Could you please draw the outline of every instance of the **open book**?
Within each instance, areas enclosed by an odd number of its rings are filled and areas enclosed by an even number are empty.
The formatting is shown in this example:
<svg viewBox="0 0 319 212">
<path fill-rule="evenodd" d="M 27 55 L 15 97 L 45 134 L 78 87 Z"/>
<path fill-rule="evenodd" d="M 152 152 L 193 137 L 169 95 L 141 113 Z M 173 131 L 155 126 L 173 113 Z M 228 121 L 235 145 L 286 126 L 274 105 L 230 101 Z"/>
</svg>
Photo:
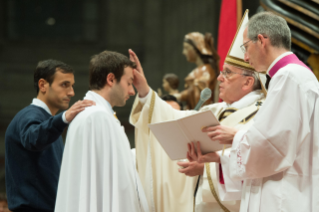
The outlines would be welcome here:
<svg viewBox="0 0 319 212">
<path fill-rule="evenodd" d="M 216 141 L 212 141 L 207 135 L 207 133 L 202 132 L 202 128 L 209 126 L 215 126 L 220 124 L 212 112 L 213 111 L 209 111 L 205 111 L 196 113 L 189 116 L 174 120 L 162 122 L 152 124 L 148 124 L 150 129 L 168 155 L 172 160 L 185 159 L 188 151 L 187 143 L 199 141 L 201 145 L 201 150 L 203 154 L 215 151 L 223 150 L 223 145 Z"/>
</svg>

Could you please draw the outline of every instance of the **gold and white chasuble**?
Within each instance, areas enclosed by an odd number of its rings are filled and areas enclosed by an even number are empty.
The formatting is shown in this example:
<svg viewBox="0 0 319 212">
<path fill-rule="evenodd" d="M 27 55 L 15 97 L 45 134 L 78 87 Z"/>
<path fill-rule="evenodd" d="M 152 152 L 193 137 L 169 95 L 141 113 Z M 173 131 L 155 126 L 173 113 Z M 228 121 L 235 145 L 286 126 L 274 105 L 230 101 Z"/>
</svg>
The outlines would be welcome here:
<svg viewBox="0 0 319 212">
<path fill-rule="evenodd" d="M 150 131 L 148 127 L 148 123 L 155 123 L 179 118 L 196 113 L 196 111 L 181 111 L 173 109 L 170 105 L 158 97 L 154 91 L 150 90 L 149 94 L 145 97 L 141 99 L 137 95 L 131 112 L 130 121 L 135 127 L 136 164 L 142 184 L 148 200 L 150 210 L 155 212 L 192 212 L 194 209 L 194 191 L 198 177 L 189 177 L 178 172 L 179 167 L 176 161 L 172 161 L 168 156 L 154 136 Z M 218 195 L 218 187 L 216 173 L 217 175 L 215 163 L 210 163 L 209 166 L 210 175 L 212 180 L 208 180 L 206 167 L 204 171 L 204 175 L 200 181 L 200 185 L 197 194 L 195 211 L 223 211 L 212 193 L 210 182 L 214 182 L 215 191 Z M 237 102 L 239 110 L 247 106 L 257 104 L 255 103 L 263 98 L 263 94 L 259 91 L 254 91 L 246 95 L 246 100 Z M 216 103 L 204 107 L 200 110 L 211 110 L 216 117 L 225 109 L 231 106 L 224 103 Z M 239 201 L 219 201 L 226 207 L 232 208 L 232 211 L 239 211 Z M 251 123 L 251 119 L 242 124 L 240 120 L 236 126 L 240 128 Z M 238 196 L 238 191 L 234 195 L 223 189 L 224 195 Z M 230 152 L 226 150 L 225 153 Z"/>
</svg>

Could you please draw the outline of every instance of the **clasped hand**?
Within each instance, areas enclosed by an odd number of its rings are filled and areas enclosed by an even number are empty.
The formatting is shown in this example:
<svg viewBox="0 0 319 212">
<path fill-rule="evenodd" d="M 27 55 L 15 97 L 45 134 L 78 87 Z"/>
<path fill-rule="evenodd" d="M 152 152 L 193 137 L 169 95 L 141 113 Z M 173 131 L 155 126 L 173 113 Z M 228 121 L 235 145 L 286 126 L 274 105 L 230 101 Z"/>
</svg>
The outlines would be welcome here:
<svg viewBox="0 0 319 212">
<path fill-rule="evenodd" d="M 203 128 L 202 132 L 206 132 L 208 137 L 213 141 L 219 141 L 220 144 L 232 144 L 233 139 L 238 130 L 234 128 L 220 125 L 212 127 L 207 127 Z"/>
<path fill-rule="evenodd" d="M 178 162 L 177 164 L 183 168 L 179 169 L 179 172 L 184 174 L 188 176 L 195 176 L 203 174 L 204 167 L 204 163 L 213 162 L 220 163 L 220 157 L 218 153 L 214 152 L 209 153 L 205 154 L 202 154 L 199 141 L 196 143 L 196 150 L 194 143 L 188 144 L 188 149 L 187 156 L 188 162 Z M 238 130 L 234 128 L 225 126 L 218 125 L 220 126 L 208 127 L 204 128 L 202 131 L 207 133 L 207 136 L 214 142 L 218 142 L 222 144 L 232 144 L 233 139 Z"/>
<path fill-rule="evenodd" d="M 201 130 L 204 132 L 206 132 L 208 137 L 214 142 L 215 142 L 219 141 L 219 143 L 224 144 L 232 144 L 233 139 L 238 130 L 234 128 L 220 125 L 212 127 L 206 127 Z M 189 150 L 187 154 L 187 158 L 192 157 L 196 157 L 193 155 L 196 155 L 197 162 L 201 163 L 214 162 L 220 163 L 220 156 L 215 152 L 208 153 L 206 154 L 202 154 L 200 146 L 200 144 L 197 140 L 197 149 L 195 153 L 195 148 L 194 143 L 188 144 Z"/>
<path fill-rule="evenodd" d="M 198 159 L 197 155 L 195 151 L 195 148 L 193 148 L 194 144 L 192 143 L 190 144 L 188 144 L 188 148 L 187 157 L 188 161 L 183 161 L 177 162 L 177 165 L 181 166 L 182 168 L 178 170 L 181 173 L 183 173 L 188 176 L 193 176 L 202 175 L 203 173 L 204 168 L 204 164 L 197 161 Z"/>
<path fill-rule="evenodd" d="M 200 148 L 200 144 L 201 143 L 197 142 L 197 150 L 195 150 L 195 147 L 194 143 L 189 143 L 188 146 L 187 158 L 189 162 L 178 162 L 177 164 L 183 168 L 178 170 L 181 173 L 183 173 L 188 176 L 193 176 L 202 175 L 203 173 L 204 167 L 204 163 L 209 162 L 220 162 L 219 155 L 215 152 L 210 153 L 203 155 L 202 154 Z"/>
</svg>

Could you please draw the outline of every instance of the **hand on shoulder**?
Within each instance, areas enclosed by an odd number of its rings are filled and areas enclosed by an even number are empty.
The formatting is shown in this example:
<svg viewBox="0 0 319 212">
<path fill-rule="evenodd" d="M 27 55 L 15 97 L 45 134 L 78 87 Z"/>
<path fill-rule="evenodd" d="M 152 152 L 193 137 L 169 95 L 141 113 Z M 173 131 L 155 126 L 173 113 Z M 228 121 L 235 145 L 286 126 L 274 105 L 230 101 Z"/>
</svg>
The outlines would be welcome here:
<svg viewBox="0 0 319 212">
<path fill-rule="evenodd" d="M 94 101 L 88 100 L 80 100 L 75 103 L 66 111 L 65 115 L 66 119 L 69 123 L 74 119 L 76 115 L 82 111 L 87 107 L 94 105 L 96 105 Z"/>
</svg>

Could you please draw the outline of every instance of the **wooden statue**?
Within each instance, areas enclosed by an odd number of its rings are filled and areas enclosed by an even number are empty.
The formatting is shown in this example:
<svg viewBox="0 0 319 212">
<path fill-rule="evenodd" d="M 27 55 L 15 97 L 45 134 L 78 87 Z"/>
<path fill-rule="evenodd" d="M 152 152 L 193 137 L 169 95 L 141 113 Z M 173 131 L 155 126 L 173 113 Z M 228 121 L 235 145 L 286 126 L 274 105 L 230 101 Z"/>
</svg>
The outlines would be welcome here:
<svg viewBox="0 0 319 212">
<path fill-rule="evenodd" d="M 169 95 L 173 95 L 173 96 L 179 93 L 178 87 L 179 85 L 179 79 L 177 75 L 173 73 L 167 73 L 169 74 L 165 74 L 162 80 L 162 86 L 165 92 L 166 91 Z M 161 88 L 158 88 L 157 91 L 158 95 L 161 97 L 163 94 Z"/>
<path fill-rule="evenodd" d="M 183 54 L 185 55 L 188 62 L 195 63 L 197 67 L 189 73 L 185 80 L 185 90 L 179 94 L 175 95 L 179 101 L 184 101 L 187 105 L 187 109 L 193 109 L 196 105 L 200 98 L 200 94 L 203 89 L 207 87 L 212 90 L 212 97 L 204 104 L 209 104 L 214 102 L 214 93 L 217 82 L 217 78 L 219 74 L 219 57 L 214 47 L 214 42 L 211 34 L 207 32 L 205 36 L 198 32 L 193 32 L 186 35 L 185 36 L 183 47 Z"/>
<path fill-rule="evenodd" d="M 179 93 L 178 88 L 179 84 L 179 80 L 178 76 L 172 73 L 167 73 L 169 74 L 165 74 L 163 78 L 163 82 L 162 86 L 165 91 L 170 95 L 173 95 Z"/>
</svg>

